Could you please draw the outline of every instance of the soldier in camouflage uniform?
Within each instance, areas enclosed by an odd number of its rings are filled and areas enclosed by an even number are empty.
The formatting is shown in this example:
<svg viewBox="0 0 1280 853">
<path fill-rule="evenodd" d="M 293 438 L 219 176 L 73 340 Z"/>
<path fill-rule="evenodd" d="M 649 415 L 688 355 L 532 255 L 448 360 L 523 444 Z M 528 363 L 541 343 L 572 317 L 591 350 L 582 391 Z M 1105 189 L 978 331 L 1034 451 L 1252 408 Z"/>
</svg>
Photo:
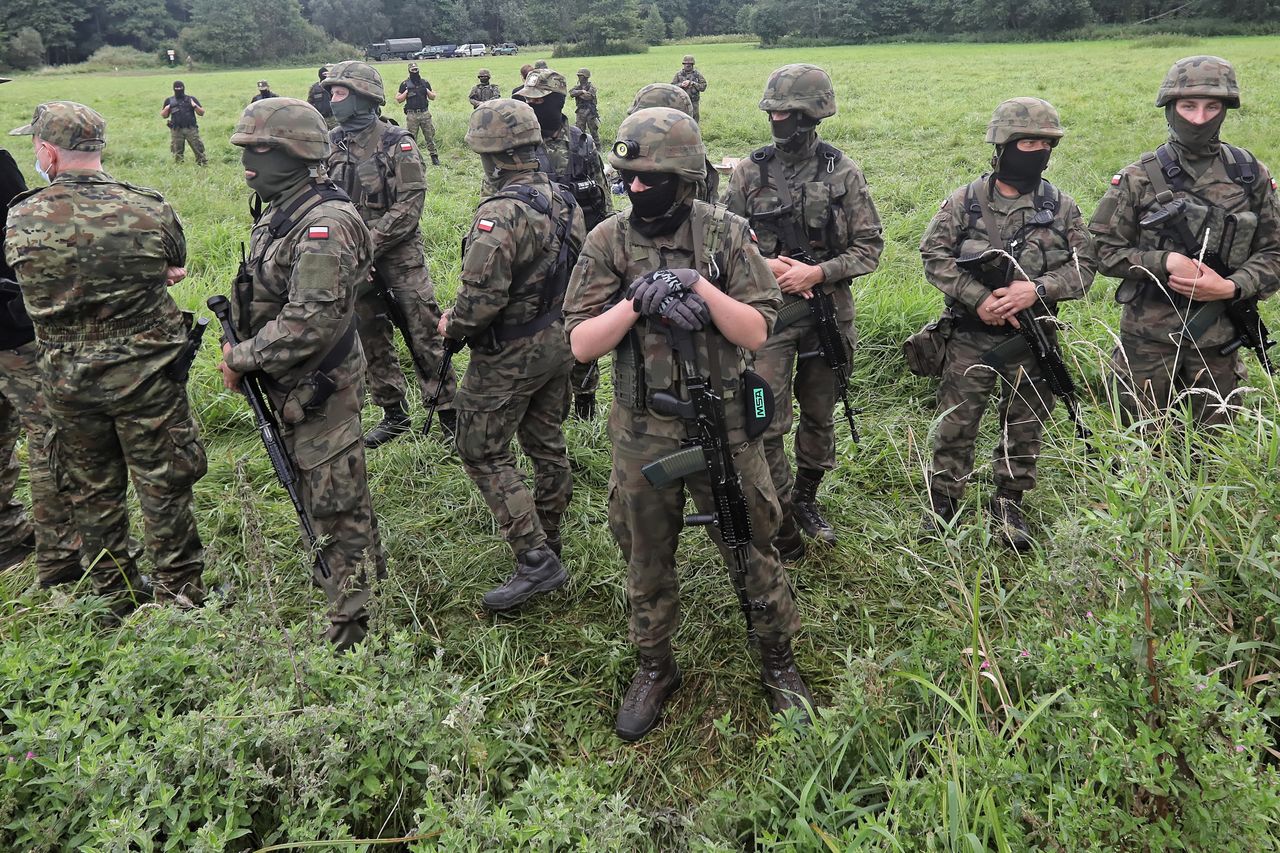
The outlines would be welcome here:
<svg viewBox="0 0 1280 853">
<path fill-rule="evenodd" d="M 330 601 L 328 639 L 341 650 L 361 641 L 367 632 L 368 564 L 384 575 L 385 564 L 368 487 L 365 454 L 360 438 L 364 359 L 356 327 L 355 301 L 369 275 L 373 254 L 372 240 L 359 212 L 335 186 L 318 178 L 329 150 L 327 131 L 319 114 L 303 100 L 278 98 L 250 105 L 240 117 L 230 141 L 241 148 L 247 184 L 268 204 L 254 225 L 245 273 L 238 277 L 230 301 L 241 342 L 234 346 L 224 341 L 222 371 L 226 387 L 236 389 L 243 373 L 258 373 L 280 422 L 285 448 L 297 472 L 302 498 L 323 548 L 332 576 L 312 575 Z"/>
<path fill-rule="evenodd" d="M 33 136 L 37 168 L 53 182 L 16 198 L 11 207 L 6 230 L 5 253 L 21 284 L 26 309 L 34 324 L 43 392 L 52 427 L 45 441 L 58 490 L 69 495 L 95 592 L 105 597 L 117 618 L 132 610 L 148 591 L 130 549 L 127 491 L 131 475 L 141 507 L 148 549 L 155 568 L 155 597 L 190 607 L 202 602 L 203 553 L 193 510 L 192 486 L 206 471 L 206 459 L 184 388 L 165 373 L 186 349 L 188 323 L 165 287 L 185 277 L 186 245 L 180 221 L 158 192 L 118 182 L 101 170 L 101 151 L 105 143 L 105 122 L 97 112 L 77 103 L 58 101 L 39 105 L 31 123 L 11 133 Z"/>
<path fill-rule="evenodd" d="M 577 127 L 570 124 L 562 112 L 567 92 L 564 76 L 553 70 L 541 69 L 530 72 L 523 88 L 519 90 L 520 96 L 533 107 L 541 128 L 542 144 L 538 157 L 541 170 L 554 181 L 566 187 L 572 192 L 580 206 L 588 233 L 612 212 L 612 203 L 600 156 L 592 138 Z M 575 416 L 588 421 L 595 416 L 596 392 L 599 381 L 599 368 L 596 361 L 586 363 L 574 363 L 572 375 Z"/>
<path fill-rule="evenodd" d="M 319 69 L 317 82 L 312 84 L 309 90 L 307 100 L 324 118 L 327 128 L 331 130 L 337 126 L 338 122 L 333 114 L 328 91 L 323 85 L 323 81 L 328 77 L 331 66 L 325 65 Z"/>
<path fill-rule="evenodd" d="M 1280 206 L 1271 172 L 1248 151 L 1221 141 L 1218 133 L 1229 109 L 1241 106 L 1239 89 L 1232 64 L 1216 56 L 1193 56 L 1174 63 L 1160 88 L 1155 105 L 1164 107 L 1170 131 L 1168 142 L 1114 176 L 1090 223 L 1103 273 L 1123 280 L 1115 296 L 1123 305 L 1119 345 L 1112 356 L 1120 407 L 1129 419 L 1144 421 L 1186 401 L 1197 423 L 1224 424 L 1239 401 L 1233 395 L 1246 373 L 1241 353 L 1233 344 L 1240 335 L 1225 312 L 1232 303 L 1270 297 L 1280 286 Z M 1141 225 L 1149 217 L 1165 222 Z"/>
<path fill-rule="evenodd" d="M 571 281 L 564 310 L 574 356 L 585 361 L 614 351 L 614 398 L 607 429 L 614 447 L 609 496 L 609 525 L 627 563 L 631 640 L 638 648 L 638 668 L 619 710 L 615 731 L 626 740 L 637 740 L 656 724 L 665 701 L 682 681 L 670 644 L 681 618 L 676 553 L 687 491 L 701 512 L 712 512 L 710 482 L 700 473 L 656 489 L 647 482 L 642 467 L 685 446 L 686 424 L 650 409 L 651 392 L 666 391 L 687 399 L 686 380 L 663 328 L 669 323 L 694 333 L 698 364 L 721 374 L 709 377 L 724 398 L 724 422 L 747 505 L 753 538 L 748 550 L 745 576 L 736 580 L 745 590 L 762 657 L 762 678 L 774 712 L 812 700 L 793 662 L 790 639 L 800 625 L 787 577 L 772 543 L 780 517 L 760 439 L 748 439 L 741 378 L 754 350 L 763 345 L 782 298 L 744 220 L 722 208 L 695 199 L 704 176 L 705 151 L 696 123 L 681 111 L 651 107 L 632 114 L 622 124 L 608 161 L 623 174 L 632 204 L 630 215 L 611 217 L 590 233 Z M 711 526 L 707 528 L 725 560 L 735 566 L 735 557 Z"/>
<path fill-rule="evenodd" d="M 675 74 L 671 83 L 680 88 L 689 96 L 691 103 L 691 115 L 695 121 L 700 121 L 700 97 L 707 87 L 707 82 L 703 75 L 695 69 L 695 60 L 693 55 L 685 55 L 682 60 L 682 69 Z"/>
<path fill-rule="evenodd" d="M 490 83 L 491 73 L 489 69 L 481 68 L 477 74 L 478 84 L 473 87 L 469 94 L 469 101 L 474 109 L 484 102 L 490 100 L 501 98 L 501 92 L 498 86 Z"/>
<path fill-rule="evenodd" d="M 597 148 L 599 147 L 599 116 L 597 87 L 590 82 L 591 71 L 587 68 L 580 68 L 577 73 L 578 83 L 568 94 L 575 99 L 575 115 L 577 128 L 590 135 Z"/>
<path fill-rule="evenodd" d="M 1029 309 L 1037 316 L 1056 314 L 1059 301 L 1083 298 L 1092 282 L 1098 262 L 1075 200 L 1040 177 L 1063 132 L 1056 109 L 1041 99 L 1025 97 L 1005 101 L 995 109 L 985 139 L 995 146 L 992 172 L 953 192 L 935 215 L 920 245 L 927 279 L 947 296 L 944 326 L 951 328 L 938 395 L 938 418 L 929 477 L 931 511 L 925 515 L 925 529 L 932 532 L 955 517 L 958 502 L 972 474 L 979 423 L 993 389 L 999 383 L 1000 439 L 992 456 L 995 493 L 989 504 L 993 529 L 1005 544 L 1023 552 L 1034 545 L 1021 512 L 1022 495 L 1036 484 L 1036 467 L 1044 426 L 1056 401 L 1048 381 L 1017 328 L 1016 314 Z M 971 264 L 981 257 L 1000 262 L 992 248 L 1012 254 L 1019 266 L 1010 282 L 984 282 Z"/>
<path fill-rule="evenodd" d="M 418 65 L 412 62 L 408 67 L 409 77 L 399 85 L 396 101 L 404 105 L 406 128 L 410 138 L 416 142 L 417 136 L 421 130 L 424 144 L 429 154 L 433 165 L 440 165 L 435 139 L 435 129 L 429 109 L 430 101 L 435 100 L 437 96 L 429 81 L 421 77 Z"/>
<path fill-rule="evenodd" d="M 838 396 L 835 373 L 821 356 L 801 360 L 798 355 L 819 350 L 817 323 L 803 306 L 815 288 L 832 296 L 839 331 L 851 359 L 856 340 L 851 280 L 875 270 L 883 247 L 881 224 L 862 172 L 850 158 L 818 137 L 817 124 L 836 113 L 836 99 L 829 75 L 815 65 L 797 64 L 778 68 L 767 80 L 760 106 L 769 118 L 774 144 L 759 149 L 736 165 L 723 199 L 727 207 L 748 220 L 759 237 L 761 250 L 784 295 L 784 308 L 800 306 L 801 316 L 789 325 L 775 324 L 768 343 L 757 355 L 757 367 L 776 393 L 777 416 L 764 436 L 765 453 L 784 517 L 777 545 L 785 560 L 797 560 L 806 550 L 800 530 L 824 543 L 835 543 L 835 531 L 822 515 L 815 496 L 823 475 L 836 467 L 834 411 Z M 783 443 L 794 422 L 792 398 L 799 404 L 800 416 L 795 438 L 796 470 L 794 477 Z"/>
<path fill-rule="evenodd" d="M 385 282 L 406 318 L 410 339 L 406 343 L 416 355 L 415 370 L 424 401 L 437 390 L 434 375 L 444 354 L 443 342 L 436 330 L 440 315 L 426 262 L 420 223 L 427 185 L 423 160 L 410 134 L 377 115 L 377 107 L 385 103 L 381 77 L 371 65 L 354 60 L 336 64 L 323 85 L 329 90 L 335 114 L 342 124 L 330 133 L 332 148 L 327 165 L 333 181 L 346 191 L 368 225 L 373 238 L 375 275 Z M 373 281 L 363 287 L 357 301 L 361 339 L 368 362 L 369 383 L 373 402 L 384 409 L 384 418 L 365 438 L 365 447 L 374 448 L 410 431 L 412 426 L 406 403 L 406 387 L 394 341 L 394 327 L 387 304 Z M 455 418 L 451 403 L 457 382 L 450 368 L 439 399 L 441 428 L 451 436 Z"/>
<path fill-rule="evenodd" d="M 173 81 L 173 96 L 165 99 L 160 113 L 161 117 L 167 119 L 171 134 L 171 153 L 176 163 L 183 163 L 185 146 L 190 146 L 196 158 L 197 165 L 205 167 L 208 163 L 203 142 L 199 134 L 197 116 L 203 116 L 205 111 L 198 99 L 186 93 L 183 81 Z"/>
<path fill-rule="evenodd" d="M 672 84 L 654 83 L 642 87 L 637 93 L 628 111 L 628 116 L 640 109 L 652 107 L 663 107 L 675 109 L 692 116 L 692 103 L 686 91 Z M 718 203 L 719 197 L 719 174 L 708 158 L 706 165 L 706 177 L 697 198 L 712 204 Z"/>
<path fill-rule="evenodd" d="M 565 285 L 585 234 L 582 217 L 570 193 L 554 184 L 538 167 L 539 124 L 531 106 L 508 98 L 484 103 L 471 114 L 466 140 L 496 184 L 493 194 L 480 203 L 465 241 L 457 301 L 440 322 L 441 334 L 470 344 L 472 356 L 454 402 L 458 413 L 457 447 L 465 469 L 484 497 L 516 558 L 516 571 L 502 584 L 484 595 L 484 606 L 493 611 L 509 611 L 536 595 L 562 587 L 569 577 L 560 560 L 560 521 L 572 495 L 572 480 L 562 425 L 568 409 L 571 356 L 564 334 L 562 311 Z M 534 466 L 533 491 L 525 483 L 509 444 L 514 436 Z"/>
</svg>

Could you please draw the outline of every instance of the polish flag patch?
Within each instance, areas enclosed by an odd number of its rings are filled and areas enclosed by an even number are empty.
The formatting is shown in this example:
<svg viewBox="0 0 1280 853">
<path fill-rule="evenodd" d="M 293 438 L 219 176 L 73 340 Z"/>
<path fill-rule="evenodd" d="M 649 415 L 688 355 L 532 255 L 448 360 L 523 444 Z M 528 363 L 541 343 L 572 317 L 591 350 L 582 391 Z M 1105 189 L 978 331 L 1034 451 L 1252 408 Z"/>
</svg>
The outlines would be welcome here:
<svg viewBox="0 0 1280 853">
<path fill-rule="evenodd" d="M 405 140 L 400 143 L 400 150 L 405 151 L 412 151 L 414 148 L 414 143 L 408 140 Z"/>
<path fill-rule="evenodd" d="M 476 226 L 478 230 L 488 233 L 494 230 L 495 224 L 494 220 L 484 219 L 479 219 Z"/>
<path fill-rule="evenodd" d="M 1112 186 L 1117 186 L 1121 181 L 1122 175 L 1118 173 L 1114 174 L 1110 182 Z"/>
<path fill-rule="evenodd" d="M 1277 180 L 1273 177 L 1270 182 L 1272 187 L 1273 191 L 1277 191 Z"/>
<path fill-rule="evenodd" d="M 750 240 L 754 243 L 758 243 L 758 238 L 756 232 L 752 229 L 749 228 L 749 232 Z"/>
<path fill-rule="evenodd" d="M 324 240 L 329 238 L 329 230 L 328 226 L 322 226 L 314 225 L 308 227 L 308 239 L 317 239 Z"/>
</svg>

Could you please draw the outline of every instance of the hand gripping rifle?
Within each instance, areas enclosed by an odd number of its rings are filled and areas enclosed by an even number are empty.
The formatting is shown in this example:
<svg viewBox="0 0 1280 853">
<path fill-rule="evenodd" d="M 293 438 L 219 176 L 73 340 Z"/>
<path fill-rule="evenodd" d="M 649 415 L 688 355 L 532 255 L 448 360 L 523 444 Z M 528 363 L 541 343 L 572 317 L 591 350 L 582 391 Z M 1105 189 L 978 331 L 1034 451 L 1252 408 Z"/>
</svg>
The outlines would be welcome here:
<svg viewBox="0 0 1280 853">
<path fill-rule="evenodd" d="M 308 549 L 315 555 L 315 564 L 324 579 L 331 578 L 331 569 L 317 544 L 318 538 L 299 491 L 295 467 L 286 450 L 275 415 L 262 388 L 260 376 L 255 372 L 242 375 L 240 385 L 254 415 L 259 434 L 278 481 L 289 496 L 299 520 Z M 220 321 L 225 339 L 234 346 L 240 342 L 231 315 L 231 305 L 226 297 L 219 295 L 207 299 L 207 305 Z"/>
<path fill-rule="evenodd" d="M 749 644 L 755 644 L 757 637 L 752 618 L 753 605 L 747 594 L 748 559 L 752 536 L 749 510 L 739 475 L 735 467 L 724 421 L 723 399 L 711 385 L 711 379 L 698 371 L 693 333 L 668 326 L 667 334 L 685 378 L 689 399 L 684 401 L 667 392 L 653 392 L 650 404 L 655 412 L 683 419 L 688 437 L 683 449 L 645 465 L 641 471 L 652 486 L 660 487 L 698 472 L 707 474 L 713 502 L 713 513 L 687 515 L 684 523 L 694 526 L 713 526 L 718 529 L 722 542 L 732 551 L 734 564 L 731 579 L 746 624 Z"/>
</svg>

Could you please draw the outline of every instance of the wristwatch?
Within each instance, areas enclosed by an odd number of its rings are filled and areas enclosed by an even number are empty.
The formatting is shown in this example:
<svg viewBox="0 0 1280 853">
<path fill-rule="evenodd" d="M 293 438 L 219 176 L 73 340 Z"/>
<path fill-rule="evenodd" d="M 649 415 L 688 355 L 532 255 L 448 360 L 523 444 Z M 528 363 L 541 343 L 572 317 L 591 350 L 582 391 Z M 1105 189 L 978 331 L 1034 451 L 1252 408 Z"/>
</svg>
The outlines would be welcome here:
<svg viewBox="0 0 1280 853">
<path fill-rule="evenodd" d="M 1037 281 L 1034 285 L 1036 295 L 1041 300 L 1047 299 L 1047 290 L 1044 284 Z"/>
</svg>

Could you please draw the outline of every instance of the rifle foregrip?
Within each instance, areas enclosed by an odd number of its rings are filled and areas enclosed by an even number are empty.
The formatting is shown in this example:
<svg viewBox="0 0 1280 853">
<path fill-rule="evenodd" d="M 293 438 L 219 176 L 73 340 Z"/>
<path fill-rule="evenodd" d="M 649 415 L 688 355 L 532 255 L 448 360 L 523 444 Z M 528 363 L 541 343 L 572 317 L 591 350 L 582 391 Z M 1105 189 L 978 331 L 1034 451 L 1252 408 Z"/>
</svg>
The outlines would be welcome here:
<svg viewBox="0 0 1280 853">
<path fill-rule="evenodd" d="M 690 447 L 660 458 L 642 467 L 642 473 L 652 486 L 661 487 L 678 480 L 706 470 L 705 454 L 701 447 Z"/>
</svg>

